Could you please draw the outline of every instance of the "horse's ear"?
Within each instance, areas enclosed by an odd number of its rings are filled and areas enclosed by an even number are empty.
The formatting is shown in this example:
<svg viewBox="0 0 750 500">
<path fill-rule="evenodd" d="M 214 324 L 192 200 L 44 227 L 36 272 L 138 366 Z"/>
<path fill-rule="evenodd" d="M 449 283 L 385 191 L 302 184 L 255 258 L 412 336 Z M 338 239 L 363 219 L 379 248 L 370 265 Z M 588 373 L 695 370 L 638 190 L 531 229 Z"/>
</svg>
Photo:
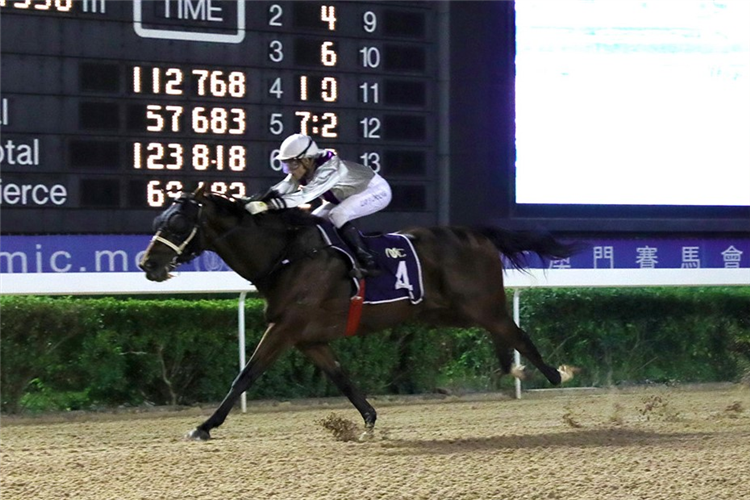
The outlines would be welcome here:
<svg viewBox="0 0 750 500">
<path fill-rule="evenodd" d="M 208 188 L 208 184 L 204 182 L 200 182 L 198 186 L 193 192 L 192 194 L 195 199 L 199 200 L 205 198 Z"/>
</svg>

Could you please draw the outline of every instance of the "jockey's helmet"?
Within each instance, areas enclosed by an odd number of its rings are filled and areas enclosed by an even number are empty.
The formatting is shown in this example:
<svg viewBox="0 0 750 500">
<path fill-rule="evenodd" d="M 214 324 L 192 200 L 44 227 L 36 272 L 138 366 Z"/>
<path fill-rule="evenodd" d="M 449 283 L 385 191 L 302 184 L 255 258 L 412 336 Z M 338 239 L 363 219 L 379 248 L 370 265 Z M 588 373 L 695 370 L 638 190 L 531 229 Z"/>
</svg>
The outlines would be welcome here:
<svg viewBox="0 0 750 500">
<path fill-rule="evenodd" d="M 302 134 L 292 134 L 282 142 L 279 153 L 276 158 L 281 161 L 294 160 L 303 158 L 316 157 L 320 154 L 320 150 L 314 140 L 309 136 Z"/>
</svg>

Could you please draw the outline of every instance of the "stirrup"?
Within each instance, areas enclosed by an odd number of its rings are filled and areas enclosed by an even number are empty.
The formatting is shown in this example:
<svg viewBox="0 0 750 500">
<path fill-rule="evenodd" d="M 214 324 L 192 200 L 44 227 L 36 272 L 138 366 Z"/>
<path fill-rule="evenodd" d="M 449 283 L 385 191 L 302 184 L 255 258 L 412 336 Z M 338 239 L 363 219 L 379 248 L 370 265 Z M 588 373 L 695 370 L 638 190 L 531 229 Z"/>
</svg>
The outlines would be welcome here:
<svg viewBox="0 0 750 500">
<path fill-rule="evenodd" d="M 377 265 L 369 270 L 358 262 L 355 262 L 350 272 L 350 276 L 356 279 L 361 279 L 369 277 L 376 277 L 381 275 L 384 271 Z"/>
</svg>

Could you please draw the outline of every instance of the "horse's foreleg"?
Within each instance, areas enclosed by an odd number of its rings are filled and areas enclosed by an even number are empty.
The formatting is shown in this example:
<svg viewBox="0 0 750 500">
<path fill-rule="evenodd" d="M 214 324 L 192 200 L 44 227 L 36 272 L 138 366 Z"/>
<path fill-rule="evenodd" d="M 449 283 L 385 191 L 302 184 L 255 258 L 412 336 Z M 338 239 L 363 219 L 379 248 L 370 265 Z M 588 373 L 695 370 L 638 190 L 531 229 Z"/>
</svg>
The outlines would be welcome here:
<svg viewBox="0 0 750 500">
<path fill-rule="evenodd" d="M 328 343 L 316 343 L 314 344 L 306 344 L 297 346 L 311 361 L 327 375 L 336 386 L 350 401 L 357 409 L 360 413 L 364 421 L 367 431 L 371 431 L 374 427 L 377 416 L 375 409 L 369 404 L 364 395 L 359 389 L 352 384 L 349 378 L 341 367 Z"/>
<path fill-rule="evenodd" d="M 232 383 L 230 390 L 220 405 L 206 421 L 189 433 L 187 437 L 197 440 L 210 440 L 210 431 L 222 424 L 242 393 L 246 391 L 278 357 L 288 346 L 285 337 L 274 323 L 270 324 L 246 365 Z"/>
</svg>

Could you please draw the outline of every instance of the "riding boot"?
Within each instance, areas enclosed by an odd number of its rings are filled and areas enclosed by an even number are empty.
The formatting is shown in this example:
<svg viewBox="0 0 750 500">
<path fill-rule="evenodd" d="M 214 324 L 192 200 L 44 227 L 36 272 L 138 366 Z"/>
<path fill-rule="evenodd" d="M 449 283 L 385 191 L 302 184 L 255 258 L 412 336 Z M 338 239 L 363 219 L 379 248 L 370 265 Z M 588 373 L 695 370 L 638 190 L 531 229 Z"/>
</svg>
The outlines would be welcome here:
<svg viewBox="0 0 750 500">
<path fill-rule="evenodd" d="M 374 256 L 365 243 L 358 229 L 351 223 L 351 222 L 347 222 L 338 229 L 339 234 L 347 245 L 355 252 L 360 270 L 364 276 L 368 276 L 372 277 L 379 276 L 382 272 L 377 263 Z"/>
</svg>

